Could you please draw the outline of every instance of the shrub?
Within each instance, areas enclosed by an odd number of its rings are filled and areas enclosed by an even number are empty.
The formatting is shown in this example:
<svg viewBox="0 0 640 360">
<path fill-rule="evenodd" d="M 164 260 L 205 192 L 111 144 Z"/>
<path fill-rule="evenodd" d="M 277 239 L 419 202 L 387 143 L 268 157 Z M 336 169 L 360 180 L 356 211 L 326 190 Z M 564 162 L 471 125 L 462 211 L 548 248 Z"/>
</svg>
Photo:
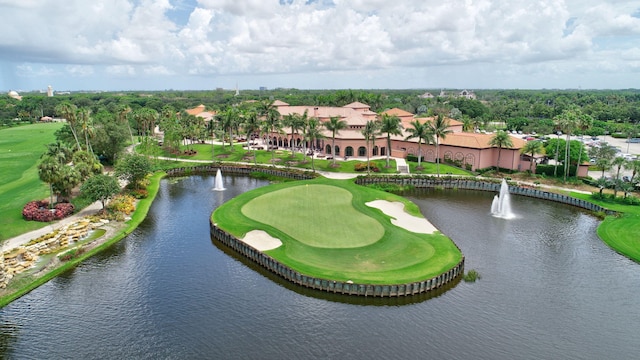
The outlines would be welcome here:
<svg viewBox="0 0 640 360">
<path fill-rule="evenodd" d="M 147 198 L 148 194 L 148 191 L 145 189 L 132 189 L 134 190 L 130 190 L 129 193 L 130 195 L 137 199 L 142 199 Z"/>
<path fill-rule="evenodd" d="M 471 269 L 473 270 L 469 270 L 466 274 L 463 275 L 463 280 L 466 282 L 475 282 L 476 280 L 481 278 L 480 274 L 475 270 Z"/>
<path fill-rule="evenodd" d="M 72 214 L 74 210 L 74 206 L 69 203 L 57 203 L 52 210 L 48 208 L 48 201 L 31 201 L 24 206 L 23 209 L 22 214 L 25 220 L 32 221 L 49 222 L 62 219 Z"/>
<path fill-rule="evenodd" d="M 130 195 L 117 195 L 110 201 L 107 207 L 110 211 L 118 213 L 122 213 L 128 215 L 129 215 L 135 211 L 135 198 Z"/>
<path fill-rule="evenodd" d="M 358 162 L 360 163 L 356 163 L 354 167 L 354 170 L 360 172 L 367 171 L 367 163 L 365 162 Z M 376 164 L 369 162 L 369 165 L 370 171 L 374 172 L 378 172 L 380 171 Z"/>
</svg>

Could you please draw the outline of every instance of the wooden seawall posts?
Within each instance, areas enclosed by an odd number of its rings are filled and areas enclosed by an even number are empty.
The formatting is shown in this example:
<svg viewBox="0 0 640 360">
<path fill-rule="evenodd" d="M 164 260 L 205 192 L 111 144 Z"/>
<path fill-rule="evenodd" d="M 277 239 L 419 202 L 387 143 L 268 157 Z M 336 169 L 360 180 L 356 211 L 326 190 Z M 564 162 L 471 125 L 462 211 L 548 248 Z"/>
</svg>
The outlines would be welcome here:
<svg viewBox="0 0 640 360">
<path fill-rule="evenodd" d="M 499 192 L 501 183 L 452 177 L 443 177 L 439 178 L 422 176 L 422 177 L 375 176 L 361 176 L 356 179 L 356 183 L 360 185 L 383 184 L 395 184 L 403 186 L 412 186 L 416 188 L 432 188 L 455 189 L 474 190 Z M 617 215 L 616 211 L 610 210 L 585 200 L 579 199 L 566 195 L 541 190 L 532 188 L 509 185 L 509 192 L 512 194 L 547 200 L 574 206 L 594 212 L 601 212 L 607 215 Z"/>
<path fill-rule="evenodd" d="M 398 284 L 363 284 L 318 278 L 302 274 L 292 269 L 260 251 L 243 242 L 232 235 L 220 229 L 210 221 L 210 228 L 213 238 L 259 265 L 281 277 L 295 284 L 314 289 L 339 294 L 372 297 L 397 297 L 415 295 L 433 290 L 453 281 L 464 273 L 464 256 L 456 266 L 446 272 L 433 278 L 417 282 Z"/>
</svg>

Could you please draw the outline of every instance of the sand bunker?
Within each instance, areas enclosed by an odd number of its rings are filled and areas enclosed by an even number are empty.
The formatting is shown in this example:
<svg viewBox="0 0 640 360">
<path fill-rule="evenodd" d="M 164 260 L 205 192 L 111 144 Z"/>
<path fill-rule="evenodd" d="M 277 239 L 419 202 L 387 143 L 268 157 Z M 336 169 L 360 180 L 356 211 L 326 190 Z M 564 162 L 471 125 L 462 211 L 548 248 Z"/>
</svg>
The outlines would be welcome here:
<svg viewBox="0 0 640 360">
<path fill-rule="evenodd" d="M 264 231 L 260 230 L 254 230 L 247 233 L 244 238 L 241 239 L 242 241 L 260 251 L 265 251 L 274 249 L 283 244 L 279 239 L 272 237 Z"/>
<path fill-rule="evenodd" d="M 391 202 L 384 200 L 377 200 L 366 203 L 366 205 L 380 210 L 385 214 L 393 218 L 391 221 L 393 225 L 403 228 L 409 231 L 417 233 L 431 234 L 438 230 L 428 221 L 424 218 L 412 216 L 404 211 L 404 204 L 400 202 Z"/>
</svg>

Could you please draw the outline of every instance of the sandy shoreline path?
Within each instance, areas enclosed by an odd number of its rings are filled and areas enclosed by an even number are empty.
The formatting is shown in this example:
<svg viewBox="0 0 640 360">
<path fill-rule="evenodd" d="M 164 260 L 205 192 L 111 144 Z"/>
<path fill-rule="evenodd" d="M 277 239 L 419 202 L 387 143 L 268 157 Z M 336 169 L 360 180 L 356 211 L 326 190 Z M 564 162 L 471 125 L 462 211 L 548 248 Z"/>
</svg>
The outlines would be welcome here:
<svg viewBox="0 0 640 360">
<path fill-rule="evenodd" d="M 376 201 L 367 202 L 366 205 L 381 210 L 384 214 L 396 219 L 391 220 L 392 224 L 412 232 L 417 233 L 431 234 L 438 230 L 426 219 L 419 217 L 413 216 L 404 211 L 404 204 L 400 202 L 391 202 L 384 200 L 374 200 Z"/>
</svg>

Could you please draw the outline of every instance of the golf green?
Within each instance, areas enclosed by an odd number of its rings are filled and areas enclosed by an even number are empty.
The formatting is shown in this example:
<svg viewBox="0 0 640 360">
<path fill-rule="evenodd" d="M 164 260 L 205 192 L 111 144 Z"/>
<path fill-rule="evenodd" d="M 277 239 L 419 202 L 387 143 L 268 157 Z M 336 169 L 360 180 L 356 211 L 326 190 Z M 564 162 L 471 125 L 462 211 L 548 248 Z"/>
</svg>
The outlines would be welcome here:
<svg viewBox="0 0 640 360">
<path fill-rule="evenodd" d="M 414 216 L 421 216 L 416 205 L 399 196 L 357 185 L 351 180 L 318 179 L 274 184 L 244 193 L 222 205 L 211 216 L 216 226 L 240 239 L 253 230 L 262 230 L 283 242 L 281 246 L 264 252 L 283 264 L 303 274 L 320 278 L 372 284 L 390 284 L 420 281 L 437 276 L 455 267 L 462 259 L 462 253 L 449 238 L 437 231 L 433 233 L 416 233 L 391 223 L 394 218 L 377 209 L 366 205 L 369 201 L 382 200 L 403 203 L 405 212 Z"/>
</svg>

